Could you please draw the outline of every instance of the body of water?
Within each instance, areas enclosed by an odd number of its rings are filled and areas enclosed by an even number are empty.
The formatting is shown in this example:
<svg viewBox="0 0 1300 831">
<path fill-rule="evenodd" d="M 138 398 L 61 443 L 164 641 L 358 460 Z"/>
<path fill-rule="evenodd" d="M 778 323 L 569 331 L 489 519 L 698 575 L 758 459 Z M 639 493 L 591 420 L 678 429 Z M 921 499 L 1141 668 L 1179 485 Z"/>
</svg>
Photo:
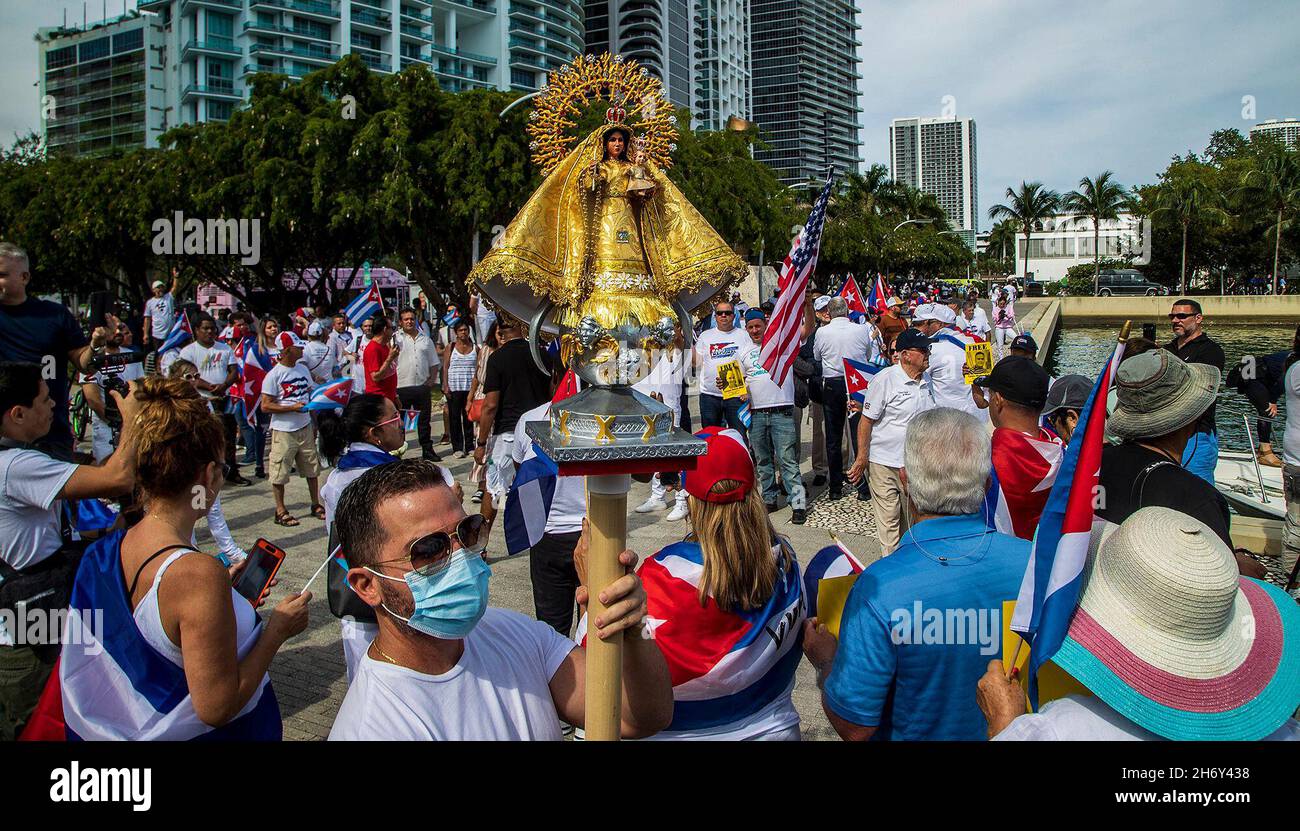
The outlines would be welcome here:
<svg viewBox="0 0 1300 831">
<path fill-rule="evenodd" d="M 1060 328 L 1045 367 L 1053 377 L 1076 372 L 1094 380 L 1114 348 L 1119 330 L 1118 325 L 1065 325 Z M 1241 356 L 1249 354 L 1262 356 L 1291 347 L 1295 329 L 1294 324 L 1249 323 L 1206 326 L 1204 331 L 1223 347 L 1226 358 L 1225 373 L 1240 361 Z M 1220 388 L 1217 400 L 1216 418 L 1221 449 L 1245 450 L 1249 447 L 1242 415 L 1252 415 L 1251 432 L 1255 430 L 1253 418 L 1255 412 L 1247 398 L 1224 384 Z M 1164 344 L 1173 338 L 1168 325 L 1162 322 L 1157 330 L 1159 343 Z M 1275 452 L 1281 453 L 1281 424 L 1275 424 L 1274 431 Z M 1279 398 L 1278 420 L 1285 419 L 1285 402 Z M 1140 335 L 1140 326 L 1135 325 L 1131 333 Z"/>
</svg>

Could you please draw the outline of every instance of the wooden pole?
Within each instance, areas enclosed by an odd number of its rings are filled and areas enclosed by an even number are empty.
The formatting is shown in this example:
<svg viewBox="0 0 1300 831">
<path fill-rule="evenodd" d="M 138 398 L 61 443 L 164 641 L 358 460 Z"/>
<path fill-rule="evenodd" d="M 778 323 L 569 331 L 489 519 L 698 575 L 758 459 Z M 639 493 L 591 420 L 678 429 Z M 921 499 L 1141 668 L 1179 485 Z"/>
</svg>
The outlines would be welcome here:
<svg viewBox="0 0 1300 831">
<path fill-rule="evenodd" d="M 599 592 L 626 572 L 617 557 L 626 547 L 627 519 L 627 495 L 630 488 L 630 476 L 625 474 L 588 476 L 588 507 L 591 536 L 588 558 L 588 632 L 586 652 L 585 711 L 585 730 L 587 741 L 617 741 L 620 736 L 621 714 L 621 678 L 623 643 L 622 634 L 603 641 L 596 636 L 594 622 L 605 610 L 598 597 Z"/>
</svg>

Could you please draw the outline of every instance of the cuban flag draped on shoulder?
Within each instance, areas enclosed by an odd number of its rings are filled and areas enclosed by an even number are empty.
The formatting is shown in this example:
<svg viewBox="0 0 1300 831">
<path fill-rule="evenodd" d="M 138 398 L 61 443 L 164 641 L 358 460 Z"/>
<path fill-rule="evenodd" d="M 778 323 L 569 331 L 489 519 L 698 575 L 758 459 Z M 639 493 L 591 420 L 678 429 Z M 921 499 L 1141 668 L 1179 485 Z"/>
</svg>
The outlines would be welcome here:
<svg viewBox="0 0 1300 831">
<path fill-rule="evenodd" d="M 186 313 L 182 312 L 177 318 L 168 335 L 158 350 L 159 355 L 172 349 L 180 349 L 193 339 L 192 330 Z"/>
<path fill-rule="evenodd" d="M 360 294 L 343 310 L 352 326 L 360 327 L 362 322 L 372 317 L 383 308 L 382 300 L 377 283 L 372 283 L 368 289 Z"/>
<path fill-rule="evenodd" d="M 278 704 L 266 675 L 247 704 L 233 720 L 216 729 L 200 720 L 191 701 L 184 668 L 156 650 L 140 636 L 122 577 L 119 547 L 125 531 L 116 531 L 90 546 L 82 560 L 74 583 L 59 670 L 64 719 L 68 740 L 204 740 L 273 741 L 281 739 L 282 727 Z M 237 649 L 243 655 L 262 633 L 259 623 Z"/>
<path fill-rule="evenodd" d="M 772 550 L 780 568 L 772 596 L 760 609 L 723 611 L 711 596 L 701 605 L 698 586 L 703 570 L 703 553 L 698 542 L 677 542 L 669 545 L 644 562 L 638 572 L 647 594 L 646 627 L 658 643 L 668 666 L 673 687 L 674 709 L 672 724 L 655 738 L 681 738 L 681 734 L 706 733 L 753 718 L 790 691 L 802 653 L 802 628 L 808 612 L 799 566 L 787 545 L 779 543 Z M 586 639 L 587 617 L 583 615 L 575 637 L 581 644 Z"/>
<path fill-rule="evenodd" d="M 1029 689 L 1030 703 L 1037 709 L 1038 697 L 1037 675 L 1040 667 L 1055 655 L 1066 635 L 1079 596 L 1082 571 L 1086 562 L 1094 518 L 1094 496 L 1099 479 L 1106 414 L 1106 400 L 1123 353 L 1124 345 L 1121 341 L 1102 370 L 1084 407 L 1071 441 L 1065 450 L 1055 481 L 1040 519 L 1010 628 L 1023 636 L 1031 647 Z"/>
<path fill-rule="evenodd" d="M 310 393 L 308 402 L 303 409 L 309 411 L 340 409 L 347 405 L 353 390 L 354 379 L 349 377 L 330 380 L 315 387 Z"/>
</svg>

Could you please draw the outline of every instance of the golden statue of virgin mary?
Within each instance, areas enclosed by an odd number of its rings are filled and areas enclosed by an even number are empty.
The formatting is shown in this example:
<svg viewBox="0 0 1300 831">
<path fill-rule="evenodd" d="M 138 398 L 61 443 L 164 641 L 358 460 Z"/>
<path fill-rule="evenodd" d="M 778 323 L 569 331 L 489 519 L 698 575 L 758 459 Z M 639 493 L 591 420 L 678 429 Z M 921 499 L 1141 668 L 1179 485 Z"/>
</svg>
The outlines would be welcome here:
<svg viewBox="0 0 1300 831">
<path fill-rule="evenodd" d="M 529 126 L 534 161 L 542 170 L 544 179 L 486 256 L 472 269 L 468 280 L 472 292 L 481 289 L 493 300 L 494 286 L 509 286 L 517 304 L 519 286 L 530 287 L 539 309 L 549 304 L 546 322 L 560 331 L 588 328 L 584 346 L 591 346 L 591 329 L 606 334 L 619 329 L 654 327 L 671 332 L 678 301 L 728 286 L 745 276 L 746 266 L 664 173 L 677 138 L 676 119 L 658 81 L 634 63 L 606 53 L 598 58 L 580 57 L 556 74 L 536 102 Z M 563 131 L 594 97 L 611 101 L 604 123 L 577 142 Z"/>
</svg>

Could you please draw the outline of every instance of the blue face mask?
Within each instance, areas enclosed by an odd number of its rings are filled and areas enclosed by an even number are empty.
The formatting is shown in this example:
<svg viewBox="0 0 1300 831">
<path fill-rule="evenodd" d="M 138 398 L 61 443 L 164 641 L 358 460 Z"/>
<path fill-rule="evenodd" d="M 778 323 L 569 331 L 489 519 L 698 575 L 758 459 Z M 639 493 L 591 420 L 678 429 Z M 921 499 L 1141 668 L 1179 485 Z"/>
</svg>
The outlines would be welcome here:
<svg viewBox="0 0 1300 831">
<path fill-rule="evenodd" d="M 453 554 L 445 566 L 430 574 L 413 571 L 405 573 L 404 579 L 411 591 L 415 605 L 415 612 L 409 619 L 396 614 L 383 605 L 385 611 L 420 632 L 442 639 L 458 639 L 467 636 L 481 619 L 486 611 L 488 598 L 488 580 L 491 574 L 490 566 L 482 559 L 482 547 L 461 549 Z M 367 569 L 378 576 L 392 580 L 397 578 Z"/>
</svg>

